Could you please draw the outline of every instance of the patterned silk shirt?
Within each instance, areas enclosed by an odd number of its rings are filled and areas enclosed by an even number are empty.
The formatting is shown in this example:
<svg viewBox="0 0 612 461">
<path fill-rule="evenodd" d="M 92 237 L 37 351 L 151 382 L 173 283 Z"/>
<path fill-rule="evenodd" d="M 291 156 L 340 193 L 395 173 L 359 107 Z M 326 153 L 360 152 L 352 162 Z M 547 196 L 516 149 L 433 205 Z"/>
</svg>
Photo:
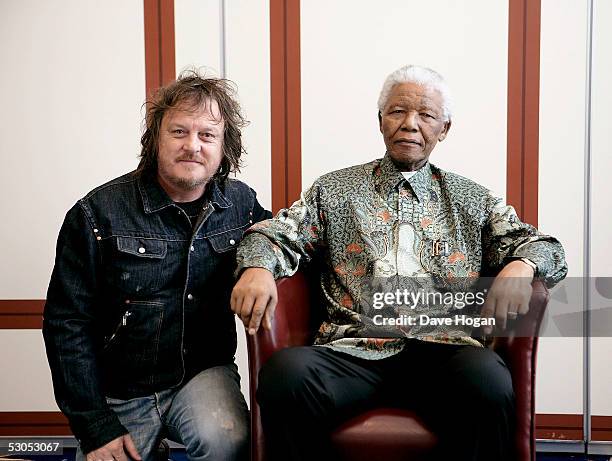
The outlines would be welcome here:
<svg viewBox="0 0 612 461">
<path fill-rule="evenodd" d="M 317 334 L 315 343 L 369 359 L 384 358 L 401 351 L 407 337 L 433 341 L 481 345 L 470 336 L 471 327 L 422 327 L 402 328 L 376 325 L 367 298 L 372 296 L 372 284 L 385 278 L 409 280 L 430 276 L 446 279 L 476 279 L 480 276 L 493 275 L 512 259 L 526 257 L 537 266 L 536 274 L 550 286 L 562 279 L 567 272 L 562 245 L 555 239 L 540 233 L 532 226 L 520 221 L 514 210 L 484 187 L 459 175 L 444 171 L 428 163 L 406 180 L 387 154 L 383 159 L 333 172 L 320 177 L 290 208 L 281 210 L 276 217 L 252 226 L 238 248 L 238 271 L 250 267 L 262 267 L 271 271 L 275 278 L 291 276 L 301 263 L 315 260 L 320 270 L 321 299 L 328 314 Z M 443 306 L 429 307 L 429 316 L 448 315 Z"/>
</svg>

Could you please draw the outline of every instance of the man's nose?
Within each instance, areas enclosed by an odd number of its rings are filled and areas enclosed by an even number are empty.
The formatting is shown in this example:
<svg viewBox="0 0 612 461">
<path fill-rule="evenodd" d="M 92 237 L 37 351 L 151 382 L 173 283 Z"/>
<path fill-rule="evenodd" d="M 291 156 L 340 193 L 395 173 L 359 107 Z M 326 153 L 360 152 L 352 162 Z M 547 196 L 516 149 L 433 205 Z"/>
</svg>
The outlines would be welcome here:
<svg viewBox="0 0 612 461">
<path fill-rule="evenodd" d="M 401 128 L 408 131 L 418 131 L 418 127 L 417 114 L 416 112 L 411 111 L 406 113 L 406 115 L 403 120 Z"/>
<path fill-rule="evenodd" d="M 198 133 L 190 135 L 185 138 L 185 140 L 183 148 L 187 151 L 191 153 L 195 153 L 199 152 L 200 148 L 200 144 L 199 139 L 197 134 Z"/>
</svg>

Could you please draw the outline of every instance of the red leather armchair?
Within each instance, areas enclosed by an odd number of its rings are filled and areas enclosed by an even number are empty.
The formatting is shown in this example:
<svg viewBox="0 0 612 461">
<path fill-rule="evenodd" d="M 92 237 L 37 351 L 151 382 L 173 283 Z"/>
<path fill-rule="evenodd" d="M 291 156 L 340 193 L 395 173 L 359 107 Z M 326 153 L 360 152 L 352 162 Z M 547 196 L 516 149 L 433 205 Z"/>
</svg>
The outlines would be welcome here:
<svg viewBox="0 0 612 461">
<path fill-rule="evenodd" d="M 417 415 L 410 411 L 388 408 L 376 408 L 350 419 L 334 430 L 331 436 L 333 444 L 343 460 L 350 461 L 381 459 L 388 461 L 403 460 L 425 460 L 437 442 L 437 437 L 422 421 Z M 310 307 L 313 297 L 305 276 L 299 271 L 295 276 L 277 281 L 279 299 L 272 331 L 260 329 L 256 336 L 249 336 L 247 340 L 249 360 L 251 414 L 251 461 L 266 461 L 266 443 L 261 424 L 259 407 L 255 399 L 259 370 L 263 364 L 275 351 L 288 347 L 312 344 L 313 334 L 317 330 L 319 319 L 313 317 Z M 504 360 L 510 369 L 516 396 L 517 421 L 516 442 L 518 456 L 516 461 L 535 461 L 535 438 L 534 403 L 536 358 L 538 339 L 537 335 L 548 300 L 548 292 L 542 281 L 534 283 L 529 313 L 518 320 L 514 328 L 515 334 L 509 337 L 496 338 L 491 346 Z"/>
</svg>

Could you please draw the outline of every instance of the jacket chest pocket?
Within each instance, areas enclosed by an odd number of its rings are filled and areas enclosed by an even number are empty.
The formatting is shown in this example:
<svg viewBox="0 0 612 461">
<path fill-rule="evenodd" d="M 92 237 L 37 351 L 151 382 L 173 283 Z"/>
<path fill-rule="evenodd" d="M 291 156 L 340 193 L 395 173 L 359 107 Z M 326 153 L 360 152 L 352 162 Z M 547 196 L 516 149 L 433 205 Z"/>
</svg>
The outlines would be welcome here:
<svg viewBox="0 0 612 461">
<path fill-rule="evenodd" d="M 216 266 L 215 269 L 220 269 L 225 275 L 227 271 L 233 271 L 235 264 L 235 260 L 236 250 L 246 228 L 246 227 L 237 228 L 207 236 L 205 237 L 210 247 L 212 259 L 211 257 L 210 260 Z M 229 277 L 231 277 L 231 272 L 230 273 Z"/>
<path fill-rule="evenodd" d="M 140 297 L 152 294 L 160 288 L 164 282 L 164 273 L 167 269 L 167 241 L 134 237 L 116 237 L 112 254 L 112 268 L 111 273 L 112 283 L 125 295 Z"/>
<path fill-rule="evenodd" d="M 233 229 L 223 232 L 207 236 L 207 240 L 209 241 L 211 245 L 213 250 L 217 253 L 223 253 L 237 249 L 238 244 L 242 238 L 246 226 L 239 228 Z"/>
<path fill-rule="evenodd" d="M 206 236 L 206 238 L 210 244 L 213 251 L 218 254 L 227 254 L 235 251 L 244 233 L 246 226 L 215 234 Z"/>
</svg>

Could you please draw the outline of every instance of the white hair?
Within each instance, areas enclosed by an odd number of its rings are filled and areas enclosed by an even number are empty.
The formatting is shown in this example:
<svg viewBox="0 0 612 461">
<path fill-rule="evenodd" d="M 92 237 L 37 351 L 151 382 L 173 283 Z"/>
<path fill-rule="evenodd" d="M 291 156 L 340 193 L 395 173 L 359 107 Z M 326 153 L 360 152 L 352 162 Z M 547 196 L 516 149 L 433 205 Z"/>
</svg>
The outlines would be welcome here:
<svg viewBox="0 0 612 461">
<path fill-rule="evenodd" d="M 414 83 L 422 85 L 438 91 L 442 97 L 442 105 L 444 121 L 450 121 L 452 113 L 452 101 L 449 87 L 444 79 L 440 74 L 433 70 L 428 68 L 414 65 L 408 65 L 398 69 L 389 75 L 386 79 L 381 90 L 378 101 L 378 110 L 382 113 L 393 87 L 397 84 L 406 83 Z"/>
</svg>

